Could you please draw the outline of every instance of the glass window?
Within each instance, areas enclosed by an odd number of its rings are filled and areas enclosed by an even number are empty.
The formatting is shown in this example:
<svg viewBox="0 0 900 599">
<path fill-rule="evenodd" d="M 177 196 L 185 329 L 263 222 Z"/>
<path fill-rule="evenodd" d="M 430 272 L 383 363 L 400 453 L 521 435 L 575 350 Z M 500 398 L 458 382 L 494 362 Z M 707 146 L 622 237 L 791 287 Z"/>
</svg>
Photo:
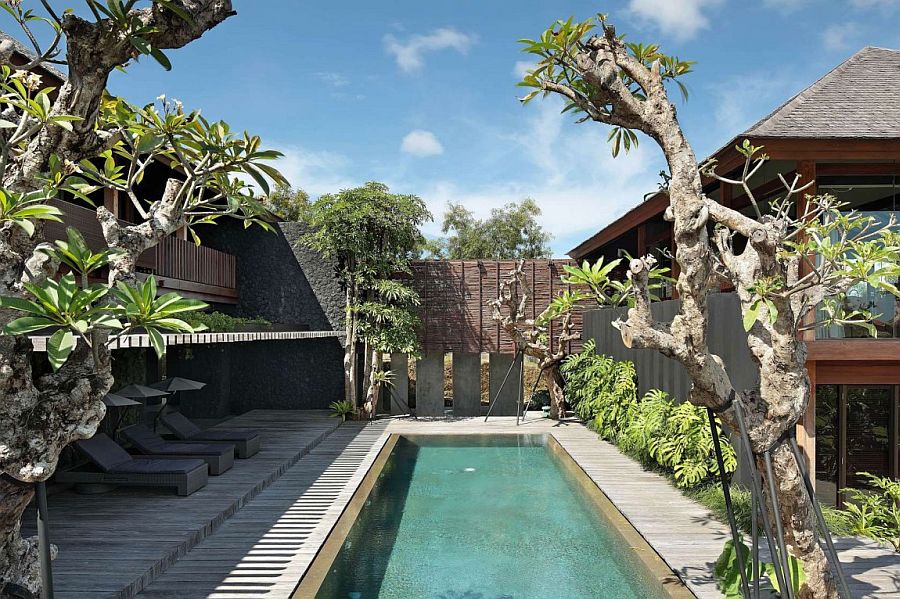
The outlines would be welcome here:
<svg viewBox="0 0 900 599">
<path fill-rule="evenodd" d="M 895 175 L 882 176 L 824 177 L 819 180 L 818 193 L 829 193 L 847 204 L 847 210 L 854 210 L 875 218 L 879 223 L 888 224 L 892 215 L 900 223 L 900 215 L 898 211 L 896 185 L 897 181 Z M 900 312 L 897 305 L 897 298 L 891 294 L 877 289 L 866 283 L 859 283 L 847 292 L 845 307 L 846 311 L 867 310 L 875 315 L 874 324 L 879 338 L 899 337 L 900 333 Z M 870 333 L 863 327 L 850 325 L 844 326 L 834 325 L 817 330 L 817 338 L 847 338 L 870 337 Z"/>
<path fill-rule="evenodd" d="M 839 385 L 817 385 L 816 390 L 815 443 L 816 479 L 815 483 L 817 499 L 824 504 L 834 505 L 837 500 L 837 493 L 839 482 L 839 427 Z"/>
<path fill-rule="evenodd" d="M 866 472 L 879 476 L 891 476 L 890 451 L 890 429 L 891 405 L 893 401 L 893 391 L 891 387 L 861 387 L 853 386 L 847 388 L 847 487 L 865 487 L 865 480 L 857 474 Z"/>
</svg>

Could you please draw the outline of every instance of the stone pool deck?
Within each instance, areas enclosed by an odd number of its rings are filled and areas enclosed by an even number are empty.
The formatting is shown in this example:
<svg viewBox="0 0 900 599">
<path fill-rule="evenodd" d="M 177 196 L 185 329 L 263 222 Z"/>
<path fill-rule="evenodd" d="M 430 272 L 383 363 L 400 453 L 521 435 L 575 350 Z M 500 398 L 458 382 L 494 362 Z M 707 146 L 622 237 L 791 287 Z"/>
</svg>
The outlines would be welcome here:
<svg viewBox="0 0 900 599">
<path fill-rule="evenodd" d="M 211 479 L 208 487 L 186 498 L 146 489 L 122 490 L 99 496 L 82 496 L 67 492 L 50 497 L 51 535 L 62 551 L 54 570 L 58 598 L 140 597 L 145 598 L 288 599 L 391 433 L 439 434 L 518 433 L 552 434 L 657 552 L 699 598 L 721 597 L 709 572 L 728 534 L 727 528 L 658 475 L 648 472 L 576 421 L 557 423 L 532 414 L 520 427 L 509 417 L 425 420 L 395 419 L 338 425 L 322 412 L 254 411 L 219 425 L 225 428 L 256 428 L 267 432 L 262 452 L 249 460 L 238 460 L 233 471 Z M 900 596 L 900 556 L 865 540 L 848 538 L 837 542 L 855 597 L 881 599 Z"/>
</svg>

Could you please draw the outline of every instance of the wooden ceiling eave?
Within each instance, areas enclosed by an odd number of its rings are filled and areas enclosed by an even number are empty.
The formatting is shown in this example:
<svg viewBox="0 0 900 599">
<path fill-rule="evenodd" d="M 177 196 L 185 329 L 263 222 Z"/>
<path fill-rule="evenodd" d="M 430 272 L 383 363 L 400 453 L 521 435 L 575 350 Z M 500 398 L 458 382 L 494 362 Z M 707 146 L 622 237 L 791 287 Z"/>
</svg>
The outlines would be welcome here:
<svg viewBox="0 0 900 599">
<path fill-rule="evenodd" d="M 876 161 L 900 161 L 900 138 L 835 138 L 831 139 L 813 138 L 771 138 L 741 135 L 735 137 L 711 156 L 717 160 L 717 172 L 732 175 L 743 166 L 744 158 L 734 147 L 749 138 L 753 145 L 763 146 L 763 151 L 772 160 L 795 161 L 855 161 L 869 160 Z M 597 233 L 568 252 L 569 256 L 577 260 L 601 248 L 635 227 L 664 212 L 668 204 L 668 196 L 663 192 L 658 192 Z M 710 193 L 718 188 L 718 182 L 704 175 L 701 179 L 705 193 Z"/>
</svg>

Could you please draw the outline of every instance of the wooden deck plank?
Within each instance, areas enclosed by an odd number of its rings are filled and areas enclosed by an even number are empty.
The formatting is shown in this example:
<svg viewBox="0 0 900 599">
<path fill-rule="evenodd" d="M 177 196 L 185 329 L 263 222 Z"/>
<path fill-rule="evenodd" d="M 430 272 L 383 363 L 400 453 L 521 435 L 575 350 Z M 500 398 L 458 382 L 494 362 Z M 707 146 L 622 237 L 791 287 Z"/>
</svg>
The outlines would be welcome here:
<svg viewBox="0 0 900 599">
<path fill-rule="evenodd" d="M 333 433 L 278 481 L 257 497 L 250 506 L 235 516 L 137 596 L 141 599 L 219 597 L 239 596 L 243 599 L 262 597 L 288 597 L 318 551 L 386 440 L 386 422 L 370 424 L 348 423 Z"/>
</svg>

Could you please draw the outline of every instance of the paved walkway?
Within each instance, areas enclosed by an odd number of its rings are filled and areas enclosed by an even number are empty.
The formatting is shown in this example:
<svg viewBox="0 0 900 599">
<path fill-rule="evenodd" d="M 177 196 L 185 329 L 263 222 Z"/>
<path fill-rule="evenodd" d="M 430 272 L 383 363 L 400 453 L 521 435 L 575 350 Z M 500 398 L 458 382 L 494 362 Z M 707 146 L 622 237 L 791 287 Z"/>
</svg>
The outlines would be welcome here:
<svg viewBox="0 0 900 599">
<path fill-rule="evenodd" d="M 50 497 L 54 539 L 63 550 L 55 570 L 59 597 L 127 597 L 140 590 L 140 598 L 286 599 L 302 576 L 390 434 L 551 433 L 700 599 L 720 597 L 709 572 L 728 535 L 727 528 L 657 475 L 646 471 L 577 422 L 560 423 L 533 416 L 517 428 L 514 418 L 409 420 L 382 420 L 372 424 L 348 423 L 331 433 L 336 421 L 310 412 L 257 412 L 236 418 L 225 425 L 266 428 L 272 438 L 257 458 L 236 462 L 236 469 L 260 457 L 283 465 L 263 484 L 240 483 L 247 492 L 238 494 L 227 485 L 229 474 L 211 478 L 210 488 L 220 480 L 223 485 L 182 499 L 163 492 L 149 497 L 146 490 L 87 497 L 72 494 Z M 900 597 L 900 558 L 893 552 L 861 539 L 839 539 L 838 546 L 855 596 L 877 599 Z M 228 494 L 232 508 L 218 498 L 218 493 Z M 187 502 L 201 497 L 196 506 Z"/>
</svg>

